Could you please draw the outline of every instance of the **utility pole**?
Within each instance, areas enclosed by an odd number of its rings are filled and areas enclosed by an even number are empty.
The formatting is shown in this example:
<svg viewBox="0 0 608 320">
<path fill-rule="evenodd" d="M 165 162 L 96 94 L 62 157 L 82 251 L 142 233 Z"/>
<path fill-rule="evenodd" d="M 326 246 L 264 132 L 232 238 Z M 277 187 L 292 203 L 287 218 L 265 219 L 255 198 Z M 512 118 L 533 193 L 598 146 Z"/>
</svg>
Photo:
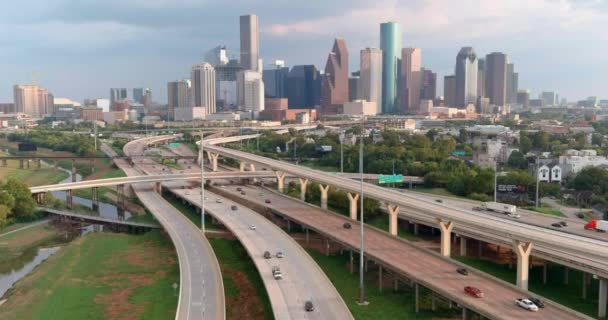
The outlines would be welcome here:
<svg viewBox="0 0 608 320">
<path fill-rule="evenodd" d="M 259 154 L 259 138 L 260 134 L 258 129 L 257 136 L 256 149 Z"/>
<path fill-rule="evenodd" d="M 364 209 L 363 176 L 363 154 L 364 146 L 363 148 L 364 140 L 364 127 L 362 127 L 363 132 L 361 132 L 360 137 L 359 163 L 360 179 L 360 246 L 359 269 L 360 278 L 359 285 L 359 304 L 363 305 L 367 303 L 365 299 L 364 278 L 364 256 L 365 252 L 364 229 Z"/>
<path fill-rule="evenodd" d="M 341 132 L 339 136 L 340 142 L 340 153 L 341 157 L 340 166 L 340 172 L 343 173 L 343 148 L 344 132 Z"/>
<path fill-rule="evenodd" d="M 98 135 L 97 128 L 97 120 L 95 120 L 93 121 L 94 125 L 94 148 L 96 154 L 97 152 L 97 139 Z"/>
<path fill-rule="evenodd" d="M 497 161 L 495 166 L 494 183 L 494 202 L 497 202 L 497 183 L 498 167 L 498 163 Z"/>
<path fill-rule="evenodd" d="M 540 182 L 539 177 L 539 158 L 537 154 L 536 159 L 536 190 L 535 205 L 537 209 L 539 206 L 540 201 L 539 200 L 539 186 Z"/>
<path fill-rule="evenodd" d="M 203 133 L 204 132 L 200 131 L 201 136 L 200 143 L 200 150 L 201 172 L 201 199 L 200 197 L 201 205 L 201 230 L 203 234 L 204 237 L 205 234 L 205 190 L 204 185 L 205 187 L 204 172 L 204 161 L 203 140 Z"/>
</svg>

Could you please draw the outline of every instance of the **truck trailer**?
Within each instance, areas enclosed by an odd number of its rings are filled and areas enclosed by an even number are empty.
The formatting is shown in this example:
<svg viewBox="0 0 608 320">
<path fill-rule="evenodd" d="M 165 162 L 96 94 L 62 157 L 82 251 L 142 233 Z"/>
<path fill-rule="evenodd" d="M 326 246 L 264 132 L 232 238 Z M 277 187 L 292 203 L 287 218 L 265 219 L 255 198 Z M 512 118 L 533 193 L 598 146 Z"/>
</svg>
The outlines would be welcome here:
<svg viewBox="0 0 608 320">
<path fill-rule="evenodd" d="M 481 204 L 481 208 L 485 210 L 491 211 L 508 214 L 515 214 L 517 209 L 518 208 L 514 205 L 496 202 L 484 202 Z"/>
</svg>

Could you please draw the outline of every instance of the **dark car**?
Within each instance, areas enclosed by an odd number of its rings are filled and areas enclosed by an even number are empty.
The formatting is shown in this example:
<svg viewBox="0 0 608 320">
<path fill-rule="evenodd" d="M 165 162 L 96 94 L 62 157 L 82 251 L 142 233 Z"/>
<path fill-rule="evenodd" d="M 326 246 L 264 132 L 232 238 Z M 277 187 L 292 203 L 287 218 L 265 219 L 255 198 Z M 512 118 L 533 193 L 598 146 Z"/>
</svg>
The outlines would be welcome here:
<svg viewBox="0 0 608 320">
<path fill-rule="evenodd" d="M 565 221 L 560 221 L 559 223 L 564 227 L 568 226 L 567 222 Z"/>
<path fill-rule="evenodd" d="M 242 188 L 240 187 L 238 187 L 237 186 L 236 191 L 240 191 L 238 192 L 242 191 Z"/>
<path fill-rule="evenodd" d="M 465 268 L 459 268 L 456 270 L 459 274 L 467 276 L 468 274 L 468 270 Z"/>
<path fill-rule="evenodd" d="M 231 208 L 231 210 L 236 211 L 238 209 L 236 205 L 232 205 Z"/>
<path fill-rule="evenodd" d="M 270 199 L 266 199 L 265 202 L 265 203 L 270 204 L 271 202 L 271 200 Z"/>
<path fill-rule="evenodd" d="M 561 223 L 557 223 L 557 222 L 550 225 L 557 228 L 561 228 L 562 226 L 562 224 Z"/>
<path fill-rule="evenodd" d="M 585 214 L 582 212 L 578 212 L 576 215 L 578 218 L 583 219 L 585 218 Z"/>
<path fill-rule="evenodd" d="M 435 199 L 435 201 L 439 203 L 443 203 L 443 200 L 441 199 Z"/>
<path fill-rule="evenodd" d="M 265 251 L 263 254 L 263 257 L 266 259 L 270 259 L 271 257 L 271 255 L 269 251 Z"/>
<path fill-rule="evenodd" d="M 347 229 L 351 229 L 351 224 L 347 222 L 346 221 L 343 225 L 343 228 Z"/>
<path fill-rule="evenodd" d="M 246 192 L 245 191 L 241 191 L 241 195 L 246 195 Z"/>
<path fill-rule="evenodd" d="M 528 300 L 532 301 L 536 306 L 540 308 L 544 308 L 544 306 L 545 306 L 543 301 L 537 298 L 533 297 L 529 297 Z"/>
<path fill-rule="evenodd" d="M 311 300 L 305 302 L 305 311 L 310 312 L 314 311 L 314 306 Z"/>
</svg>

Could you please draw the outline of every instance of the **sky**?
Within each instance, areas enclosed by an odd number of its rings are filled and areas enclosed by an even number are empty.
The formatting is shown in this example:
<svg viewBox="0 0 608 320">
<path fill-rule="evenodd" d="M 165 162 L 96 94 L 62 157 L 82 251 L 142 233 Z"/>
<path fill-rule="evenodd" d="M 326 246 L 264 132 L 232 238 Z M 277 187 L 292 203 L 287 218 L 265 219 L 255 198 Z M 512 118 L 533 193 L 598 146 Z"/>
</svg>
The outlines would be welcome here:
<svg viewBox="0 0 608 320">
<path fill-rule="evenodd" d="M 594 95 L 608 100 L 608 1 L 604 0 L 357 0 L 229 0 L 19 0 L 0 4 L 0 102 L 12 102 L 12 85 L 32 83 L 33 73 L 38 84 L 47 88 L 57 97 L 66 97 L 79 101 L 89 97 L 108 97 L 110 87 L 148 87 L 152 89 L 155 102 L 166 103 L 166 82 L 187 77 L 191 66 L 202 61 L 205 52 L 216 45 L 226 45 L 230 56 L 237 59 L 239 50 L 239 15 L 253 13 L 259 15 L 261 55 L 266 65 L 277 59 L 285 60 L 287 65 L 314 64 L 322 70 L 335 37 L 344 37 L 349 51 L 351 72 L 358 70 L 360 48 L 379 46 L 379 23 L 395 20 L 401 24 L 403 47 L 421 47 L 424 67 L 438 73 L 438 82 L 441 89 L 444 76 L 453 73 L 456 54 L 461 46 L 473 46 L 479 57 L 495 51 L 505 52 L 519 73 L 519 87 L 529 89 L 534 97 L 544 90 L 552 90 L 572 101 Z"/>
</svg>

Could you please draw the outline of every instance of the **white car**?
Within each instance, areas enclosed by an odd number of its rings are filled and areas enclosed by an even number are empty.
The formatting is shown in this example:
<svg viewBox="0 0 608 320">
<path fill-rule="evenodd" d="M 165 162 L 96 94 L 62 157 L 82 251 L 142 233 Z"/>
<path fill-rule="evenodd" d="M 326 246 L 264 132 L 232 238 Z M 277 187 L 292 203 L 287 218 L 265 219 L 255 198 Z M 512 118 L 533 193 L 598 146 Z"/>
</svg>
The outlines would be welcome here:
<svg viewBox="0 0 608 320">
<path fill-rule="evenodd" d="M 538 306 L 528 299 L 522 299 L 520 298 L 515 301 L 518 306 L 524 309 L 535 312 L 538 311 Z"/>
<path fill-rule="evenodd" d="M 518 219 L 522 216 L 520 214 L 516 213 L 509 213 L 508 215 L 509 217 Z"/>
<path fill-rule="evenodd" d="M 216 203 L 222 203 L 222 199 L 221 198 L 217 198 L 216 201 Z"/>
<path fill-rule="evenodd" d="M 256 230 L 257 229 L 255 225 L 250 225 L 249 228 L 251 230 Z"/>
</svg>

